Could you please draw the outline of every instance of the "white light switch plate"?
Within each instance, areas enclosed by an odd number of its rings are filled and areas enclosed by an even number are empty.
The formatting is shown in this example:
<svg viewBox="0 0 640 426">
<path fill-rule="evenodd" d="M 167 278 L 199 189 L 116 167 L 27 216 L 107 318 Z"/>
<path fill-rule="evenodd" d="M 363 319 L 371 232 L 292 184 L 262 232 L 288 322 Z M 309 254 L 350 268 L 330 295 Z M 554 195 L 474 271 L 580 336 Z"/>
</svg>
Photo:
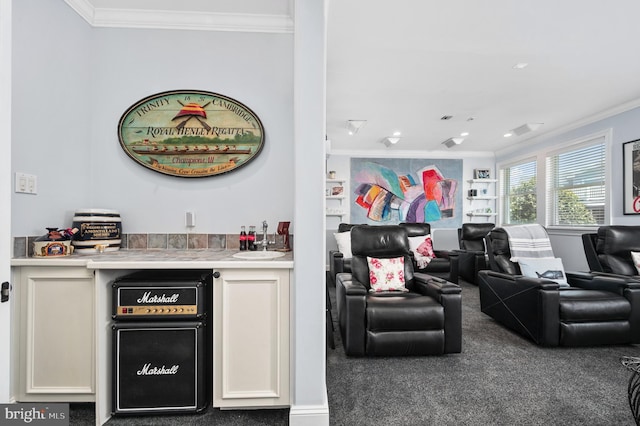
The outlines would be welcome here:
<svg viewBox="0 0 640 426">
<path fill-rule="evenodd" d="M 15 172 L 15 192 L 18 193 L 37 194 L 37 176 L 19 172 Z"/>
</svg>

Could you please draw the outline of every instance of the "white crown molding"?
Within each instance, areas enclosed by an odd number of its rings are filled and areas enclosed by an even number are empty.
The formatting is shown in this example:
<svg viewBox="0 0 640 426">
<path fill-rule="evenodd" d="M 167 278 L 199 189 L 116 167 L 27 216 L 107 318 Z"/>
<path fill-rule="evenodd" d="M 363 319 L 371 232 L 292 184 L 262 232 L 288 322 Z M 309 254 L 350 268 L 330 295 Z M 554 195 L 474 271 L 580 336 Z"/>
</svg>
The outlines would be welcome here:
<svg viewBox="0 0 640 426">
<path fill-rule="evenodd" d="M 94 8 L 92 4 L 87 0 L 66 0 L 64 1 L 86 21 L 91 25 L 93 21 L 94 12 Z"/>
<path fill-rule="evenodd" d="M 522 149 L 523 143 L 533 144 L 546 141 L 551 138 L 591 124 L 631 110 L 640 107 L 640 98 L 611 108 L 573 122 L 551 131 L 546 132 L 535 135 L 518 142 L 512 146 L 496 151 L 495 155 L 498 158 L 507 156 L 518 150 Z"/>
<path fill-rule="evenodd" d="M 65 0 L 65 2 L 93 27 L 161 29 L 220 31 L 255 32 L 270 33 L 293 33 L 293 18 L 289 15 L 244 14 L 232 13 L 223 13 L 180 11 L 125 9 L 94 8 L 88 0 Z"/>
<path fill-rule="evenodd" d="M 473 158 L 494 158 L 494 152 L 463 151 L 439 150 L 428 151 L 416 150 L 401 150 L 403 149 L 393 150 L 386 149 L 378 150 L 355 150 L 333 149 L 326 154 L 333 156 L 359 157 L 374 158 L 423 158 L 446 159 Z"/>
</svg>

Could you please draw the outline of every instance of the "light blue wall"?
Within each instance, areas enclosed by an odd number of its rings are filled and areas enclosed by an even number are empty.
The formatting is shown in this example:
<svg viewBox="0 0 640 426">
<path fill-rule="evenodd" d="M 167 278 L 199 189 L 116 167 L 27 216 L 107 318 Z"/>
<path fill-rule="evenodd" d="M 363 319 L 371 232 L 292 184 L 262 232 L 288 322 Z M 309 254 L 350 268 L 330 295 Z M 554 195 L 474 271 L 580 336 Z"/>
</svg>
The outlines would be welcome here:
<svg viewBox="0 0 640 426">
<path fill-rule="evenodd" d="M 71 224 L 65 222 L 65 217 L 72 217 L 67 212 L 86 205 L 89 194 L 91 127 L 91 111 L 95 101 L 91 97 L 91 77 L 92 35 L 90 27 L 62 2 L 42 0 L 13 1 L 13 18 L 12 103 L 12 174 L 22 172 L 38 176 L 38 195 L 12 193 L 12 235 L 43 235 L 46 227 L 60 227 Z"/>
<path fill-rule="evenodd" d="M 187 231 L 198 233 L 238 233 L 240 226 L 257 224 L 266 219 L 274 231 L 278 221 L 293 220 L 293 35 L 202 31 L 119 29 L 91 28 L 63 2 L 46 0 L 16 1 L 15 49 L 14 72 L 14 110 L 13 171 L 38 175 L 38 195 L 12 194 L 12 235 L 41 235 L 47 226 L 70 226 L 74 210 L 84 208 L 108 208 L 120 211 L 125 233 L 186 232 L 185 211 L 196 212 L 196 227 Z M 258 115 L 265 129 L 265 145 L 259 156 L 246 166 L 224 175 L 202 178 L 180 178 L 164 175 L 142 167 L 128 157 L 118 143 L 117 126 L 120 117 L 133 103 L 163 90 L 200 89 L 223 94 L 244 103 Z"/>
</svg>

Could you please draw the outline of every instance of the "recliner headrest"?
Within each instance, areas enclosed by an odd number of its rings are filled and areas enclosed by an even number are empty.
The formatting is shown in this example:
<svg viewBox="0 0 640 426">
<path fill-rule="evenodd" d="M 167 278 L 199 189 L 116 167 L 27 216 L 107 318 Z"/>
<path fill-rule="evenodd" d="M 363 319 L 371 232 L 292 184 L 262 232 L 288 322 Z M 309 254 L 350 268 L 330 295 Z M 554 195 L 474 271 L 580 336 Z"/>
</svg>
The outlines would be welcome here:
<svg viewBox="0 0 640 426">
<path fill-rule="evenodd" d="M 639 275 L 631 258 L 631 251 L 640 252 L 640 226 L 633 226 L 613 225 L 599 227 L 596 240 L 596 251 L 600 262 L 605 272 L 609 272 L 626 275 Z"/>
<path fill-rule="evenodd" d="M 406 229 L 408 233 L 408 237 L 423 236 L 431 233 L 430 224 L 428 223 L 400 223 L 400 226 Z"/>
<path fill-rule="evenodd" d="M 338 227 L 338 232 L 340 233 L 350 231 L 352 227 L 356 226 L 356 224 L 342 223 L 340 223 Z"/>
<path fill-rule="evenodd" d="M 461 238 L 464 240 L 481 240 L 496 226 L 492 223 L 464 223 L 461 227 Z"/>
<path fill-rule="evenodd" d="M 491 265 L 495 271 L 511 274 L 520 274 L 521 272 L 518 264 L 511 261 L 511 251 L 510 251 L 508 235 L 503 228 L 495 228 L 488 233 L 491 245 L 490 259 L 492 258 L 495 263 Z"/>
<path fill-rule="evenodd" d="M 351 230 L 351 248 L 354 256 L 383 257 L 393 255 L 401 256 L 410 254 L 409 246 L 406 229 L 397 225 L 369 226 L 354 226 Z"/>
<path fill-rule="evenodd" d="M 483 251 L 485 250 L 484 241 L 484 237 L 496 226 L 492 223 L 464 223 L 458 231 L 459 245 L 460 249 L 466 250 Z"/>
</svg>

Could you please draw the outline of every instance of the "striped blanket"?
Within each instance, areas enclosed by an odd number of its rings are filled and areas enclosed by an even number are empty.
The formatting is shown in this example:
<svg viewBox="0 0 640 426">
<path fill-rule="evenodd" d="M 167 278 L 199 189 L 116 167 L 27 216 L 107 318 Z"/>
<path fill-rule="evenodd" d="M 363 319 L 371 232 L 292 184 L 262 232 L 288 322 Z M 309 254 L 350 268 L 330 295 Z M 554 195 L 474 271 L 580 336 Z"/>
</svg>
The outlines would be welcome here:
<svg viewBox="0 0 640 426">
<path fill-rule="evenodd" d="M 531 224 L 527 225 L 518 225 L 506 226 L 503 228 L 508 235 L 512 262 L 517 262 L 519 258 L 534 258 L 555 257 L 551 245 L 548 235 L 544 227 L 538 224 Z"/>
</svg>

